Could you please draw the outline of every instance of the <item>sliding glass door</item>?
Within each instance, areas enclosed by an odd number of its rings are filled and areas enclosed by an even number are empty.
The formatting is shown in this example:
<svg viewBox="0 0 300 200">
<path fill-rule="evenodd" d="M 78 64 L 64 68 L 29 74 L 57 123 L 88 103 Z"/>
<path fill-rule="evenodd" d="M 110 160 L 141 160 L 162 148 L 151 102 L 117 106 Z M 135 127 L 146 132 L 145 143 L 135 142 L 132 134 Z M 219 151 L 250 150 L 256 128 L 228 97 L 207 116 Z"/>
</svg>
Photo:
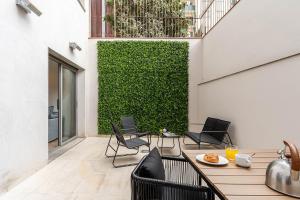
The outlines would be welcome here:
<svg viewBox="0 0 300 200">
<path fill-rule="evenodd" d="M 61 135 L 60 133 L 61 139 L 60 137 L 61 144 L 65 143 L 67 141 L 75 136 L 76 136 L 76 72 L 73 68 L 66 66 L 62 64 L 60 72 L 61 72 L 61 90 L 60 94 L 61 104 L 61 117 L 60 121 L 61 127 Z"/>
<path fill-rule="evenodd" d="M 77 110 L 76 80 L 77 70 L 71 66 L 51 56 L 49 58 L 49 78 L 48 99 L 49 103 L 48 108 L 48 146 L 49 152 L 53 150 L 58 146 L 60 146 L 77 136 Z"/>
</svg>

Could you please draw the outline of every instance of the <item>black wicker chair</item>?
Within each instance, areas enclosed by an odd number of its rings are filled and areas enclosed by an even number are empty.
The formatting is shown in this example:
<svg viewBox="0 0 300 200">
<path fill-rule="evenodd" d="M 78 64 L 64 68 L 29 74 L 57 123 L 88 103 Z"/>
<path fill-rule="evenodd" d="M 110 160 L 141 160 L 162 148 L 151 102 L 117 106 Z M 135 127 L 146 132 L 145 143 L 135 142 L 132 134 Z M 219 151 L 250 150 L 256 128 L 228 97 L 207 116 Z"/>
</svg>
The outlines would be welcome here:
<svg viewBox="0 0 300 200">
<path fill-rule="evenodd" d="M 201 186 L 201 180 L 200 176 L 188 162 L 182 158 L 178 158 L 162 157 L 165 173 L 165 180 L 161 180 L 141 177 L 140 174 L 141 167 L 143 163 L 147 156 L 145 156 L 138 165 L 133 171 L 131 177 L 131 186 L 132 190 L 131 199 L 134 200 L 210 200 L 214 199 L 214 195 L 212 191 L 207 187 Z"/>
<path fill-rule="evenodd" d="M 138 163 L 134 163 L 119 165 L 115 164 L 116 157 L 121 157 L 138 154 L 139 150 L 139 147 L 144 146 L 144 145 L 147 146 L 149 151 L 150 151 L 150 146 L 149 142 L 143 140 L 137 137 L 135 138 L 125 140 L 125 139 L 123 136 L 123 135 L 115 124 L 112 124 L 112 130 L 116 137 L 117 141 L 117 146 L 116 150 L 111 144 L 109 140 L 109 142 L 106 149 L 105 155 L 109 158 L 113 158 L 113 159 L 112 163 L 115 168 L 130 166 L 139 164 Z M 118 156 L 118 151 L 120 146 L 122 146 L 128 149 L 135 149 L 136 151 L 135 153 L 127 154 L 119 154 Z M 114 155 L 108 155 L 108 147 L 109 147 L 114 151 Z"/>
<path fill-rule="evenodd" d="M 187 144 L 185 141 L 185 137 L 189 137 L 191 139 L 197 144 L 199 145 L 199 150 L 201 143 L 215 144 L 213 145 L 231 144 L 232 146 L 232 141 L 229 135 L 228 130 L 230 123 L 230 122 L 219 119 L 213 118 L 208 117 L 206 120 L 202 130 L 201 133 L 189 132 L 185 133 L 183 140 L 183 143 L 187 145 L 194 145 L 192 144 Z"/>
</svg>

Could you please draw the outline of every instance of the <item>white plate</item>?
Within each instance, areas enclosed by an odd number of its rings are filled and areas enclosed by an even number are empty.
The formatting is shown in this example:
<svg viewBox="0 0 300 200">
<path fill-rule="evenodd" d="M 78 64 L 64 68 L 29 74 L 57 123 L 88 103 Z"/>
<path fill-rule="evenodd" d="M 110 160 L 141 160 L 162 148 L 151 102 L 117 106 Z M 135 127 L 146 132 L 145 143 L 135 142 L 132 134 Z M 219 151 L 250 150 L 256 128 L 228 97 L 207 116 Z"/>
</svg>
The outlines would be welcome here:
<svg viewBox="0 0 300 200">
<path fill-rule="evenodd" d="M 219 162 L 217 163 L 213 163 L 205 161 L 204 158 L 205 154 L 201 154 L 196 156 L 196 160 L 202 163 L 209 164 L 209 165 L 222 166 L 227 165 L 229 162 L 225 157 L 221 156 L 219 156 Z"/>
</svg>

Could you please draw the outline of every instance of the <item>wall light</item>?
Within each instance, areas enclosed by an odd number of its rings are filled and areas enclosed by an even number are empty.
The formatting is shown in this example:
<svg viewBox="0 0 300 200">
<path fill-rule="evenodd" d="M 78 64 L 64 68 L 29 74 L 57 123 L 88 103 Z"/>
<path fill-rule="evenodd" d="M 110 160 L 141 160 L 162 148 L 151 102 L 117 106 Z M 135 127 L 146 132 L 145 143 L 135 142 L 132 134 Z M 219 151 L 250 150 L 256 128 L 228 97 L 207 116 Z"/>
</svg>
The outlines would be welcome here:
<svg viewBox="0 0 300 200">
<path fill-rule="evenodd" d="M 73 50 L 77 49 L 77 50 L 81 51 L 82 49 L 78 44 L 74 42 L 70 42 L 69 45 L 70 49 Z"/>
<path fill-rule="evenodd" d="M 31 13 L 32 12 L 36 14 L 37 16 L 41 16 L 42 14 L 42 12 L 28 0 L 16 0 L 16 5 L 17 5 L 21 8 L 27 13 Z"/>
</svg>

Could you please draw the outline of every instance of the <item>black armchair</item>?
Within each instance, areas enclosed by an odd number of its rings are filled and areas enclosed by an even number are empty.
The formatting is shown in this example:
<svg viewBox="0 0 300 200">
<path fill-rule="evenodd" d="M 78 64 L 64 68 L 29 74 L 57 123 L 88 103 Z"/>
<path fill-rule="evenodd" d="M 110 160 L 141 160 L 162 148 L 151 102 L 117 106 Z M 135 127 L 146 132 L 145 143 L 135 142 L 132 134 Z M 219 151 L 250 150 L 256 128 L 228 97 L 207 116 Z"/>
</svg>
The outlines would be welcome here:
<svg viewBox="0 0 300 200">
<path fill-rule="evenodd" d="M 121 129 L 123 132 L 131 137 L 132 136 L 138 137 L 142 137 L 146 136 L 147 138 L 148 143 L 152 144 L 151 143 L 151 135 L 148 131 L 144 132 L 140 132 L 137 127 L 134 118 L 131 116 L 122 116 L 121 119 L 121 124 L 123 129 Z"/>
<path fill-rule="evenodd" d="M 200 133 L 190 132 L 185 133 L 183 141 L 185 145 L 192 145 L 185 142 L 185 137 L 192 139 L 195 143 L 199 145 L 199 150 L 200 148 L 201 142 L 211 144 L 217 145 L 226 144 L 231 144 L 232 146 L 232 141 L 228 132 L 228 127 L 229 129 L 230 122 L 219 119 L 213 118 L 208 117 L 206 120 L 202 130 Z"/>
<path fill-rule="evenodd" d="M 139 131 L 136 125 L 133 117 L 131 116 L 122 116 L 121 119 L 121 123 L 124 133 L 129 135 L 133 135 L 137 137 L 141 137 L 149 135 L 149 132 L 139 132 Z"/>
<path fill-rule="evenodd" d="M 125 140 L 125 139 L 123 136 L 123 135 L 115 124 L 112 124 L 112 128 L 113 134 L 115 134 L 117 141 L 117 145 L 116 150 L 111 144 L 109 140 L 105 153 L 106 157 L 111 158 L 112 156 L 113 160 L 112 163 L 115 168 L 130 166 L 139 164 L 138 163 L 134 163 L 119 165 L 115 164 L 116 158 L 117 157 L 122 157 L 132 155 L 136 155 L 139 151 L 139 147 L 143 146 L 147 146 L 149 151 L 150 151 L 150 146 L 149 142 L 143 140 L 137 137 L 135 138 Z M 120 146 L 124 147 L 128 149 L 135 149 L 136 151 L 135 153 L 127 154 L 120 154 L 119 156 L 118 151 Z M 114 155 L 108 155 L 108 147 L 109 147 L 114 151 Z"/>
<path fill-rule="evenodd" d="M 214 195 L 212 191 L 207 187 L 201 185 L 201 180 L 200 176 L 194 169 L 186 160 L 181 158 L 177 158 L 163 157 L 159 158 L 163 164 L 163 168 L 155 166 L 160 164 L 152 160 L 151 159 L 152 168 L 155 169 L 157 174 L 158 169 L 162 170 L 164 174 L 163 178 L 144 177 L 142 172 L 145 162 L 151 153 L 149 155 L 144 157 L 138 165 L 133 171 L 131 176 L 132 200 L 209 200 L 214 199 Z"/>
</svg>

